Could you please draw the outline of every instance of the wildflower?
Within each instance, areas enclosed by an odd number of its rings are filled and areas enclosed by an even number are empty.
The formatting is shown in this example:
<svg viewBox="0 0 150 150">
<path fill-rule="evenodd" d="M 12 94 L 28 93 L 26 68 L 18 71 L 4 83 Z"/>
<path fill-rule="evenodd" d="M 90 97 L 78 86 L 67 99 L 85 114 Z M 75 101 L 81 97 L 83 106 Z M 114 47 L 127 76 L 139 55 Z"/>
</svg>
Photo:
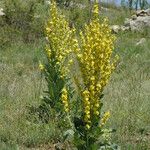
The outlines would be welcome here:
<svg viewBox="0 0 150 150">
<path fill-rule="evenodd" d="M 114 35 L 112 35 L 111 31 L 108 25 L 108 20 L 104 19 L 102 23 L 100 25 L 99 15 L 98 17 L 99 13 L 98 3 L 95 3 L 93 10 L 93 17 L 90 23 L 91 24 L 86 24 L 85 27 L 84 32 L 80 32 L 79 36 L 80 44 L 78 51 L 75 51 L 76 55 L 82 75 L 83 81 L 82 86 L 84 89 L 80 89 L 84 92 L 82 93 L 84 117 L 85 121 L 92 121 L 93 117 L 98 119 L 100 114 L 100 104 L 101 102 L 100 97 L 101 96 L 104 88 L 108 82 L 113 71 L 114 70 L 117 59 L 117 57 L 112 57 L 112 53 L 114 48 L 114 43 L 115 39 Z M 102 125 L 106 121 L 109 115 L 108 113 L 107 113 L 102 121 Z M 83 91 L 85 88 L 88 90 Z"/>
<path fill-rule="evenodd" d="M 98 4 L 94 5 L 93 13 L 94 15 L 98 15 L 99 13 L 99 9 Z M 99 2 L 96 1 L 97 4 Z"/>
<path fill-rule="evenodd" d="M 73 50 L 76 51 L 78 51 L 78 44 L 76 39 L 74 36 L 76 30 L 75 29 L 75 28 L 70 29 L 68 21 L 66 21 L 65 17 L 61 14 L 59 12 L 55 1 L 52 1 L 50 9 L 50 18 L 47 23 L 46 28 L 46 36 L 48 40 L 48 43 L 50 43 L 50 47 L 48 44 L 46 50 L 46 54 L 49 60 L 54 59 L 59 69 L 60 73 L 62 73 L 65 78 L 66 74 L 64 76 L 64 72 L 63 69 L 69 67 L 69 66 L 72 62 L 71 61 L 67 63 L 66 64 L 66 60 L 69 61 L 66 58 L 71 54 Z M 52 59 L 51 57 L 52 55 Z M 67 71 L 66 73 L 68 73 Z M 66 65 L 67 64 L 69 65 Z"/>
<path fill-rule="evenodd" d="M 89 122 L 90 120 L 90 105 L 89 92 L 88 90 L 84 90 L 82 93 L 83 97 L 83 101 L 84 113 L 85 114 L 84 119 L 85 122 Z"/>
<path fill-rule="evenodd" d="M 39 66 L 39 68 L 42 72 L 44 70 L 44 66 L 40 61 Z"/>
<path fill-rule="evenodd" d="M 108 112 L 110 111 L 106 112 L 100 122 L 100 127 L 104 126 L 109 118 L 110 116 L 110 112 Z"/>
<path fill-rule="evenodd" d="M 68 65 L 72 65 L 73 64 L 73 60 L 71 59 L 68 61 Z"/>
<path fill-rule="evenodd" d="M 87 129 L 90 129 L 90 125 L 88 123 L 86 126 Z"/>
<path fill-rule="evenodd" d="M 64 89 L 63 87 L 61 97 L 62 104 L 63 102 L 65 112 L 68 112 L 69 110 L 68 97 L 68 93 L 65 87 Z"/>
</svg>

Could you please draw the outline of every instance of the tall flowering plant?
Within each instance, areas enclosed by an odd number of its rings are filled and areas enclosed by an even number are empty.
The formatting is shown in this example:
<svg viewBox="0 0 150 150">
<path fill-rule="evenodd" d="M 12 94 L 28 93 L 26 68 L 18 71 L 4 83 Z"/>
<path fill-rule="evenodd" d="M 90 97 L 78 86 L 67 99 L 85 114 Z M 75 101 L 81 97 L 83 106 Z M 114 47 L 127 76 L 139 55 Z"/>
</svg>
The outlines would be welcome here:
<svg viewBox="0 0 150 150">
<path fill-rule="evenodd" d="M 68 130 L 64 134 L 64 140 L 71 134 L 75 145 L 79 150 L 95 150 L 99 149 L 103 145 L 108 146 L 109 149 L 110 144 L 108 141 L 108 136 L 104 136 L 110 132 L 102 129 L 110 116 L 110 111 L 102 113 L 102 100 L 104 87 L 106 86 L 115 67 L 117 57 L 112 55 L 114 44 L 115 38 L 112 34 L 108 24 L 107 18 L 100 22 L 99 16 L 99 12 L 98 3 L 95 2 L 92 13 L 92 18 L 89 24 L 86 24 L 83 31 L 82 30 L 78 36 L 74 27 L 70 28 L 68 23 L 63 15 L 60 14 L 58 10 L 54 1 L 52 1 L 51 6 L 50 12 L 51 16 L 47 24 L 46 31 L 48 42 L 45 51 L 47 58 L 47 63 L 44 65 L 40 65 L 41 70 L 44 72 L 48 87 L 46 95 L 43 100 L 46 107 L 49 106 L 47 111 L 53 111 L 56 117 L 58 114 L 65 115 L 58 120 L 64 120 L 66 117 L 67 128 Z M 74 86 L 67 83 L 70 79 L 69 74 L 72 70 L 73 67 L 78 74 L 78 75 L 73 74 Z M 72 96 L 71 86 L 77 91 Z M 102 143 L 101 137 L 105 137 Z M 45 112 L 45 106 L 44 109 Z"/>
<path fill-rule="evenodd" d="M 106 142 L 105 139 L 103 144 L 102 141 L 98 142 L 100 137 L 105 134 L 103 128 L 110 116 L 110 112 L 108 111 L 102 114 L 102 108 L 103 102 L 102 104 L 103 91 L 109 80 L 112 73 L 115 68 L 118 56 L 113 56 L 112 53 L 114 48 L 114 44 L 115 38 L 112 34 L 108 24 L 107 18 L 100 22 L 99 16 L 99 12 L 98 3 L 95 3 L 93 8 L 92 15 L 92 19 L 90 23 L 85 25 L 84 31 L 81 31 L 79 37 L 75 41 L 76 50 L 74 51 L 78 65 L 78 72 L 80 72 L 80 75 L 74 77 L 78 93 L 79 104 L 78 111 L 78 116 L 75 116 L 73 121 L 75 126 L 75 143 L 77 143 L 78 149 L 86 150 L 99 149 L 100 145 L 102 145 Z M 108 148 L 110 143 L 108 141 Z M 78 144 L 76 141 L 80 141 Z"/>
<path fill-rule="evenodd" d="M 59 117 L 64 118 L 62 117 L 65 113 L 69 111 L 69 107 L 68 98 L 71 94 L 71 90 L 66 85 L 66 81 L 68 81 L 69 68 L 70 68 L 73 61 L 72 58 L 72 46 L 74 42 L 72 39 L 72 37 L 74 33 L 74 28 L 70 29 L 69 24 L 66 20 L 64 16 L 60 13 L 57 7 L 56 2 L 52 0 L 50 7 L 50 17 L 47 23 L 45 32 L 47 40 L 47 44 L 45 48 L 45 52 L 47 59 L 46 63 L 45 64 L 41 64 L 39 65 L 40 69 L 44 75 L 46 80 L 47 85 L 47 89 L 44 96 L 42 100 L 42 102 L 38 110 L 40 115 L 40 119 L 41 117 L 44 122 L 49 122 L 50 119 L 55 118 L 59 119 Z M 70 92 L 70 94 L 66 93 L 68 89 Z"/>
</svg>

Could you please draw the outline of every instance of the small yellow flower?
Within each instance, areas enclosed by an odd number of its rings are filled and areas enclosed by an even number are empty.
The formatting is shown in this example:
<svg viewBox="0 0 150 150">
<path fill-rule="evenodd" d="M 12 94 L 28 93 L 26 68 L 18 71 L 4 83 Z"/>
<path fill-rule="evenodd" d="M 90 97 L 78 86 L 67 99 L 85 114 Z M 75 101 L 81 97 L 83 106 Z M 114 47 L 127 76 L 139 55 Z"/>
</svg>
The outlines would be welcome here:
<svg viewBox="0 0 150 150">
<path fill-rule="evenodd" d="M 98 116 L 100 114 L 99 111 L 97 111 L 94 113 Z"/>
<path fill-rule="evenodd" d="M 47 27 L 46 30 L 48 32 L 52 31 L 51 30 L 51 29 Z"/>
<path fill-rule="evenodd" d="M 99 108 L 101 106 L 99 105 L 101 104 L 97 103 L 96 102 L 95 107 Z"/>
<path fill-rule="evenodd" d="M 65 112 L 69 112 L 69 108 L 65 108 L 65 110 L 64 108 Z"/>
<path fill-rule="evenodd" d="M 42 72 L 44 70 L 44 66 L 40 61 L 39 66 L 39 68 Z"/>
<path fill-rule="evenodd" d="M 63 56 L 61 55 L 59 55 L 58 60 L 61 62 L 63 58 Z"/>
<path fill-rule="evenodd" d="M 88 124 L 86 124 L 86 128 L 89 129 L 90 129 L 90 125 Z"/>
<path fill-rule="evenodd" d="M 72 65 L 73 64 L 73 60 L 71 58 L 68 62 L 69 65 Z"/>
</svg>

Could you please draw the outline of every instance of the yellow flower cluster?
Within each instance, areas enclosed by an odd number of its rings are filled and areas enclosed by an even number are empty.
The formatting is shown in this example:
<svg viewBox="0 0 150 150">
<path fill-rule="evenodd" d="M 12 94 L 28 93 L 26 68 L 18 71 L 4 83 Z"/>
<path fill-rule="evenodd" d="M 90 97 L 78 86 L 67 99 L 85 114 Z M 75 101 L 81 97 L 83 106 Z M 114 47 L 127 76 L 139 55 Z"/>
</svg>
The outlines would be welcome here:
<svg viewBox="0 0 150 150">
<path fill-rule="evenodd" d="M 48 58 L 51 59 L 53 59 L 55 57 L 57 64 L 61 69 L 62 76 L 65 76 L 68 70 L 66 65 L 69 60 L 68 66 L 69 65 L 70 65 L 72 61 L 71 59 L 69 62 L 70 56 L 71 52 L 72 54 L 73 46 L 73 37 L 75 30 L 74 28 L 70 29 L 69 24 L 66 20 L 64 16 L 61 14 L 60 13 L 56 5 L 56 2 L 53 0 L 52 1 L 50 8 L 50 16 L 51 14 L 49 21 L 47 22 L 46 33 L 48 41 L 48 44 L 45 50 Z M 51 57 L 52 55 L 52 58 Z"/>
<path fill-rule="evenodd" d="M 68 112 L 69 110 L 68 97 L 68 93 L 66 89 L 67 88 L 63 88 L 61 95 L 61 100 L 64 105 L 64 108 L 65 112 Z"/>
<path fill-rule="evenodd" d="M 100 23 L 99 17 L 98 13 L 99 14 L 98 4 L 97 2 L 94 6 L 93 15 L 94 16 L 92 21 L 87 25 L 85 25 L 85 29 L 84 32 L 80 32 L 80 43 L 79 48 L 77 47 L 78 50 L 76 51 L 77 55 L 77 59 L 78 59 L 83 80 L 83 92 L 82 96 L 83 102 L 85 123 L 86 121 L 88 126 L 90 121 L 92 121 L 92 117 L 96 117 L 95 116 L 99 117 L 100 109 L 100 96 L 102 93 L 103 89 L 108 82 L 111 74 L 115 67 L 116 58 L 112 58 L 112 52 L 114 48 L 114 43 L 115 39 L 114 35 L 112 35 L 110 28 L 109 28 L 107 19 L 105 19 Z"/>
<path fill-rule="evenodd" d="M 100 122 L 100 127 L 103 127 L 106 123 L 110 116 L 110 112 L 108 112 L 110 111 L 106 112 Z"/>
<path fill-rule="evenodd" d="M 42 71 L 45 69 L 43 64 L 40 62 L 39 63 L 39 69 Z"/>
<path fill-rule="evenodd" d="M 96 3 L 94 6 L 93 11 L 93 15 L 96 17 L 98 17 L 99 12 L 98 1 L 99 0 L 96 0 L 95 4 Z"/>
<path fill-rule="evenodd" d="M 84 116 L 84 120 L 86 123 L 87 130 L 91 127 L 92 123 L 92 118 L 99 118 L 100 114 L 100 107 L 101 101 L 100 97 L 106 84 L 108 83 L 110 76 L 112 72 L 115 68 L 115 64 L 117 60 L 117 57 L 112 57 L 112 53 L 114 48 L 114 44 L 115 38 L 112 34 L 108 24 L 107 18 L 100 22 L 99 15 L 99 9 L 97 0 L 93 8 L 93 18 L 89 24 L 85 26 L 84 32 L 80 32 L 80 36 L 76 38 L 76 32 L 75 28 L 70 28 L 68 23 L 63 15 L 60 14 L 56 6 L 56 1 L 52 0 L 50 11 L 51 17 L 47 24 L 46 31 L 48 41 L 48 45 L 45 50 L 48 57 L 50 61 L 55 58 L 56 62 L 60 69 L 63 78 L 67 73 L 69 71 L 68 67 L 72 64 L 74 59 L 70 58 L 76 56 L 80 69 L 82 76 L 81 84 L 80 89 L 82 101 L 82 105 Z M 68 99 L 68 95 L 65 87 L 62 91 L 61 99 L 64 105 L 65 112 L 69 111 Z M 109 116 L 109 113 L 106 113 L 103 118 L 101 124 L 105 124 Z"/>
</svg>

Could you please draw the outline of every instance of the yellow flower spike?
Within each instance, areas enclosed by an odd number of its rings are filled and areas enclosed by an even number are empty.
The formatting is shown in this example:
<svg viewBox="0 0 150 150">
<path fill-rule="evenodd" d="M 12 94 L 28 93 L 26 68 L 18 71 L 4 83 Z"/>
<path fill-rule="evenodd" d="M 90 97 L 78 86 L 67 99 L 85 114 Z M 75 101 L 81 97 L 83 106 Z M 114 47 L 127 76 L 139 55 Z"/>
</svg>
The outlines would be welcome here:
<svg viewBox="0 0 150 150">
<path fill-rule="evenodd" d="M 52 53 L 54 58 L 55 57 L 57 61 L 56 63 L 59 67 L 62 78 L 65 78 L 69 72 L 70 71 L 66 69 L 69 68 L 71 64 L 67 58 L 74 52 L 72 51 L 79 51 L 78 41 L 77 40 L 75 36 L 75 28 L 70 28 L 68 22 L 63 15 L 59 13 L 59 11 L 57 7 L 56 1 L 52 0 L 51 2 L 50 11 L 50 17 L 47 23 L 46 28 L 46 36 L 48 37 L 48 41 L 50 44 L 51 45 L 49 49 L 50 49 L 50 51 L 46 49 L 46 53 L 48 58 L 50 59 L 54 59 L 50 57 Z M 49 47 L 49 44 L 46 46 Z M 65 68 L 65 72 L 64 70 Z M 69 65 L 66 65 L 67 64 Z"/>
<path fill-rule="evenodd" d="M 46 31 L 49 42 L 52 44 L 53 48 L 46 52 L 50 56 L 49 52 L 53 53 L 57 59 L 57 64 L 60 69 L 62 79 L 65 78 L 69 72 L 70 66 L 73 63 L 72 60 L 69 60 L 70 56 L 74 56 L 78 61 L 82 78 L 81 83 L 77 82 L 81 85 L 79 90 L 82 100 L 82 110 L 84 115 L 83 118 L 86 123 L 86 128 L 89 129 L 92 125 L 92 118 L 98 118 L 99 114 L 100 104 L 100 97 L 99 97 L 102 93 L 105 86 L 108 82 L 113 70 L 114 70 L 116 62 L 116 58 L 113 58 L 112 51 L 113 53 L 115 37 L 111 33 L 108 23 L 108 19 L 103 20 L 102 24 L 100 24 L 99 15 L 99 11 L 98 2 L 95 3 L 93 9 L 93 17 L 90 23 L 85 25 L 84 31 L 79 33 L 79 37 L 76 37 L 76 31 L 74 27 L 70 29 L 69 24 L 66 20 L 64 16 L 59 14 L 56 6 L 56 2 L 52 1 L 51 5 L 50 10 L 51 17 L 47 24 Z M 67 112 L 69 111 L 68 94 L 67 90 L 64 88 L 62 91 L 61 99 L 64 106 L 64 110 Z M 105 113 L 101 120 L 101 124 L 103 126 L 109 117 L 110 113 Z"/>
<path fill-rule="evenodd" d="M 85 25 L 84 30 L 84 32 L 80 32 L 79 35 L 80 46 L 78 47 L 79 49 L 75 53 L 78 60 L 79 65 L 83 81 L 81 88 L 82 93 L 81 91 L 82 102 L 84 114 L 84 118 L 89 121 L 92 121 L 92 118 L 95 117 L 98 119 L 98 117 L 100 114 L 100 95 L 102 95 L 104 88 L 108 82 L 113 71 L 115 67 L 116 62 L 116 58 L 114 58 L 112 54 L 114 47 L 115 36 L 112 34 L 108 24 L 108 18 L 104 19 L 102 23 L 100 23 L 99 14 L 99 10 L 98 5 L 99 5 L 96 1 L 93 8 L 93 18 L 92 18 L 90 23 Z M 88 119 L 87 114 L 90 113 L 90 119 Z M 108 114 L 103 118 L 107 118 Z M 103 119 L 103 123 L 104 123 L 106 119 Z M 90 110 L 88 109 L 86 108 L 90 108 Z M 83 90 L 86 89 L 88 90 Z"/>
<path fill-rule="evenodd" d="M 110 112 L 108 112 L 110 111 L 106 112 L 100 122 L 100 127 L 104 126 L 109 118 L 110 116 Z"/>
<path fill-rule="evenodd" d="M 97 4 L 95 4 L 93 10 L 93 14 L 95 15 L 99 14 L 99 8 Z M 97 1 L 96 3 L 98 3 Z"/>
<path fill-rule="evenodd" d="M 62 90 L 61 96 L 61 100 L 64 106 L 64 108 L 65 112 L 69 112 L 69 108 L 68 97 L 68 93 L 66 88 L 64 87 Z"/>
</svg>

